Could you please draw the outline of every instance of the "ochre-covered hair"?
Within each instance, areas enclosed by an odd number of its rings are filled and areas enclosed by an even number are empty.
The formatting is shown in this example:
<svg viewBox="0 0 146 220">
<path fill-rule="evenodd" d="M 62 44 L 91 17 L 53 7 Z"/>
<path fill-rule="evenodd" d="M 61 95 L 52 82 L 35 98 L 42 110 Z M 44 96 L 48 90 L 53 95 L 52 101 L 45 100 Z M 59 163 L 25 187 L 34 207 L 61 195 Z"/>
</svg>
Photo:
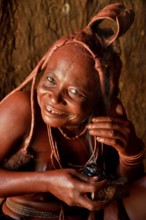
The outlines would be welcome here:
<svg viewBox="0 0 146 220">
<path fill-rule="evenodd" d="M 113 45 L 117 38 L 124 34 L 132 24 L 134 19 L 134 13 L 130 10 L 126 10 L 123 4 L 119 3 L 114 3 L 116 4 L 111 4 L 105 7 L 98 13 L 94 16 L 85 28 L 67 36 L 62 37 L 53 44 L 53 45 L 46 53 L 38 63 L 34 69 L 26 79 L 19 86 L 6 96 L 4 100 L 9 96 L 15 92 L 21 90 L 31 81 L 31 100 L 32 120 L 30 132 L 24 151 L 28 148 L 32 137 L 34 126 L 34 92 L 36 81 L 38 74 L 45 70 L 48 62 L 51 56 L 56 50 L 64 45 L 69 44 L 78 44 L 86 50 L 93 58 L 95 62 L 95 68 L 99 76 L 101 88 L 103 99 L 108 100 L 113 96 L 117 94 L 118 87 L 121 68 L 121 61 L 118 54 L 113 50 Z"/>
</svg>

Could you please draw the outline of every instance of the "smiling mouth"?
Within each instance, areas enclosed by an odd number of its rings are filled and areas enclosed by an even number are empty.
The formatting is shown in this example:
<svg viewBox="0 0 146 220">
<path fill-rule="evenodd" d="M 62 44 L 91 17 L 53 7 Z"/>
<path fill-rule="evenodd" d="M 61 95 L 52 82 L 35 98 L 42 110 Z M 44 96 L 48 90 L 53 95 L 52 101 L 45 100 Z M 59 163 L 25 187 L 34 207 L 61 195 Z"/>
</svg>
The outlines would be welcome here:
<svg viewBox="0 0 146 220">
<path fill-rule="evenodd" d="M 46 106 L 47 111 L 49 114 L 62 116 L 63 115 L 67 115 L 63 112 L 61 112 L 56 110 L 49 106 Z"/>
</svg>

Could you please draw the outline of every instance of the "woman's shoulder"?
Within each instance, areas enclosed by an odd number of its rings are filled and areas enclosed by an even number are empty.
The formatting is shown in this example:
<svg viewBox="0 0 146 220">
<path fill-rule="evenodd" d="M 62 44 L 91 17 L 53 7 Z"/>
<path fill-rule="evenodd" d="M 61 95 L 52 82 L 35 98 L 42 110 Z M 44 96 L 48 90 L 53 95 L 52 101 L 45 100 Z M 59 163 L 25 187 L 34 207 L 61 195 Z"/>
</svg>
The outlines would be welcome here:
<svg viewBox="0 0 146 220">
<path fill-rule="evenodd" d="M 20 144 L 24 140 L 28 133 L 30 129 L 31 123 L 31 111 L 30 92 L 18 91 L 20 92 L 15 92 L 6 97 L 0 104 L 0 143 L 1 149 L 0 160 L 2 160 L 6 157 L 9 152 L 13 152 L 13 149 Z"/>
<path fill-rule="evenodd" d="M 2 100 L 0 104 L 0 108 L 2 109 L 7 107 L 8 109 L 20 111 L 18 110 L 23 111 L 25 112 L 27 109 L 27 113 L 30 109 L 30 91 L 17 91 L 7 96 Z"/>
<path fill-rule="evenodd" d="M 2 125 L 6 125 L 11 122 L 11 124 L 17 124 L 18 127 L 23 126 L 25 130 L 28 127 L 26 126 L 30 126 L 31 116 L 31 107 L 30 96 L 30 92 L 28 91 L 17 91 L 19 92 L 15 92 L 5 98 L 0 104 L 0 121 L 4 124 Z"/>
</svg>

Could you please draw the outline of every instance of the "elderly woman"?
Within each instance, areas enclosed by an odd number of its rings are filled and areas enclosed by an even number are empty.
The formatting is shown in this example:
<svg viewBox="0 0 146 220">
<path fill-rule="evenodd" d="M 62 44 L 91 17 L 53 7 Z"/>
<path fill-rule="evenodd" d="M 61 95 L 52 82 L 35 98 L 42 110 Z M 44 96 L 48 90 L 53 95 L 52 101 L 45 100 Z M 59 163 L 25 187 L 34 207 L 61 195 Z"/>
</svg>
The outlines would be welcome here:
<svg viewBox="0 0 146 220">
<path fill-rule="evenodd" d="M 128 120 L 123 106 L 117 95 L 121 64 L 118 54 L 114 51 L 113 44 L 118 37 L 126 32 L 133 20 L 133 13 L 125 10 L 124 6 L 120 3 L 107 6 L 93 18 L 89 24 L 82 30 L 72 35 L 59 39 L 48 51 L 25 81 L 2 101 L 0 107 L 0 159 L 1 163 L 0 176 L 0 196 L 4 198 L 2 206 L 2 219 L 21 219 L 32 220 L 47 219 L 56 220 L 60 219 L 73 220 L 98 219 L 145 219 L 146 213 L 144 206 L 146 190 L 145 178 L 141 178 L 143 174 L 143 166 L 144 146 L 135 133 L 133 124 Z M 28 82 L 32 83 L 30 91 L 24 89 Z M 38 75 L 43 73 L 41 78 L 37 84 Z M 116 31 L 112 28 L 116 23 Z M 139 209 L 138 203 L 142 204 Z"/>
</svg>

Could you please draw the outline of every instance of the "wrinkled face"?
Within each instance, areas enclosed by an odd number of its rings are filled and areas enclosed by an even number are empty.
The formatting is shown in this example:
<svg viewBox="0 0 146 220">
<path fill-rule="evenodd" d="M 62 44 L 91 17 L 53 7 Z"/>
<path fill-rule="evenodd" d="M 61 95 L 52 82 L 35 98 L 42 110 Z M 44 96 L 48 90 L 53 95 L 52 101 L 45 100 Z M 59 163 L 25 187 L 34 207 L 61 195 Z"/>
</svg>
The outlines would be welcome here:
<svg viewBox="0 0 146 220">
<path fill-rule="evenodd" d="M 38 85 L 37 92 L 37 96 L 39 105 L 41 109 L 41 113 L 44 121 L 47 125 L 54 127 L 70 127 L 79 126 L 84 120 L 88 119 L 93 112 L 101 96 L 98 74 L 94 68 L 94 61 L 89 55 L 84 52 L 77 46 L 73 44 L 68 44 L 57 49 L 50 58 L 45 71 Z"/>
</svg>

